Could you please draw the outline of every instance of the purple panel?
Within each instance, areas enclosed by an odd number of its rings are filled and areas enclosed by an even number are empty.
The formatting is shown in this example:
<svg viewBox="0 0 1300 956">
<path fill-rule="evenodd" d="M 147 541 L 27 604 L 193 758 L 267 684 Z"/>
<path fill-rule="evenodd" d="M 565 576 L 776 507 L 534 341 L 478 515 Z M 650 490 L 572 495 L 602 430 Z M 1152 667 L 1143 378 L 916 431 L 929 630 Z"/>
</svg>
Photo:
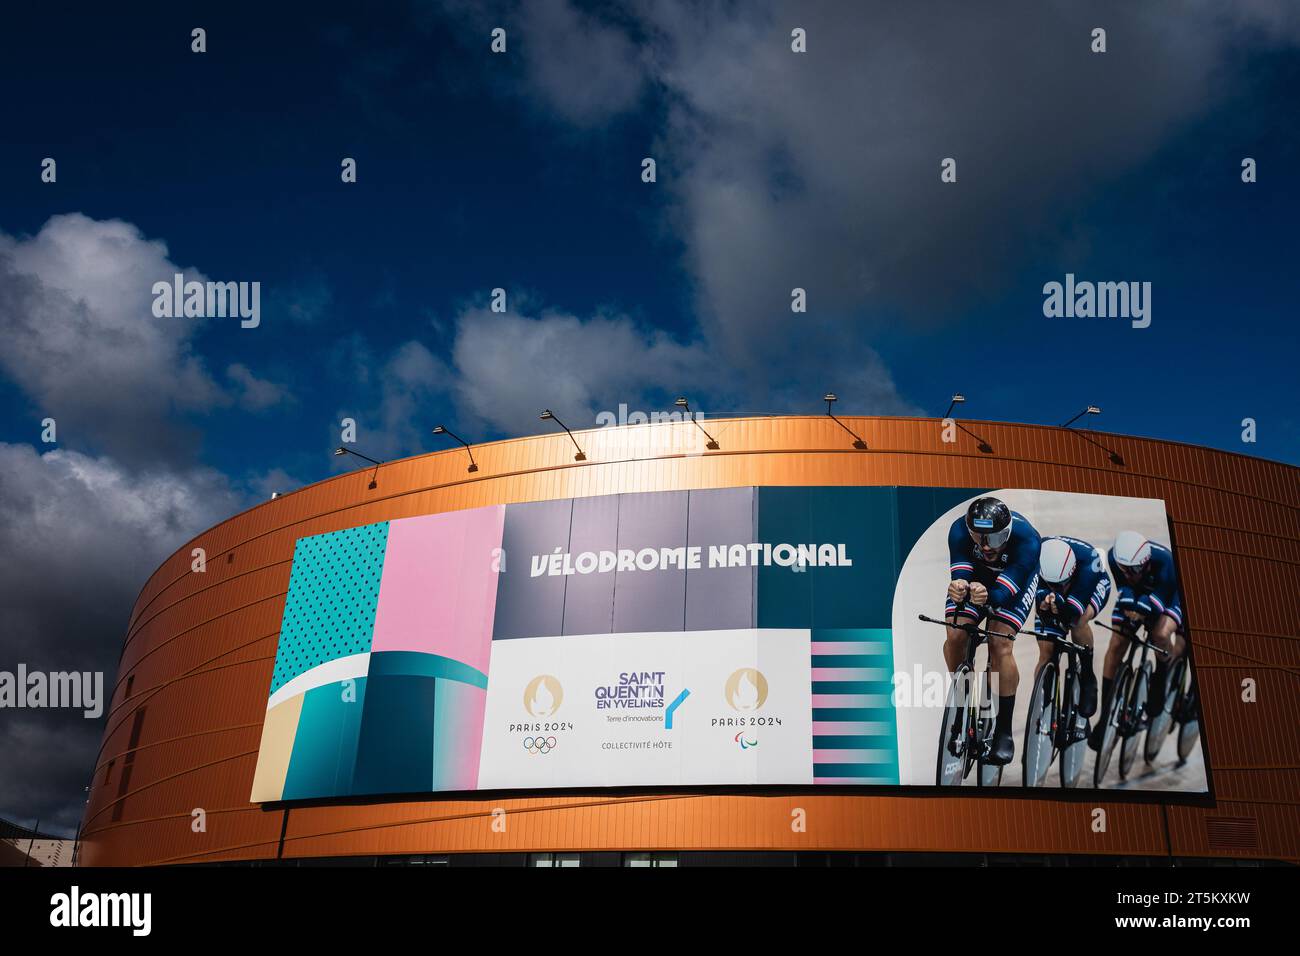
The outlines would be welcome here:
<svg viewBox="0 0 1300 956">
<path fill-rule="evenodd" d="M 689 496 L 688 545 L 701 547 L 701 568 L 687 572 L 686 591 L 686 630 L 702 630 L 756 627 L 755 594 L 758 568 L 709 568 L 709 545 L 745 544 L 755 540 L 754 489 L 749 488 L 690 491 Z"/>
<path fill-rule="evenodd" d="M 685 627 L 685 569 L 617 571 L 615 575 L 614 608 L 614 632 L 682 631 Z M 619 498 L 618 548 L 639 551 L 645 548 L 685 548 L 687 536 L 687 492 L 624 493 Z"/>
<path fill-rule="evenodd" d="M 505 571 L 499 575 L 493 640 L 562 634 L 565 580 L 564 576 L 531 576 L 532 556 L 549 555 L 557 546 L 563 550 L 568 547 L 573 501 L 565 500 L 506 505 L 503 535 Z"/>
<path fill-rule="evenodd" d="M 613 626 L 614 572 L 570 575 L 567 579 L 564 608 L 563 634 L 583 634 L 610 633 Z M 584 552 L 614 551 L 617 547 L 619 512 L 619 497 L 614 495 L 576 499 L 573 502 L 572 526 L 569 549 L 575 557 Z"/>
</svg>

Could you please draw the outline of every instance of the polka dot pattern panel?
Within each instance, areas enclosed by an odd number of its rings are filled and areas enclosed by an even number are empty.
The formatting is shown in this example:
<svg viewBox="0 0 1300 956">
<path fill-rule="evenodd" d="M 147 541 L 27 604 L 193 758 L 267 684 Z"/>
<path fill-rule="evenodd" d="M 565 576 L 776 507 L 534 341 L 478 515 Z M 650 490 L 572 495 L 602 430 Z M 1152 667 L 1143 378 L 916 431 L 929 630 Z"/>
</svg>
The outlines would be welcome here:
<svg viewBox="0 0 1300 956">
<path fill-rule="evenodd" d="M 273 694 L 291 679 L 330 660 L 370 651 L 389 527 L 388 521 L 300 539 L 296 542 L 277 655 L 269 694 Z"/>
</svg>

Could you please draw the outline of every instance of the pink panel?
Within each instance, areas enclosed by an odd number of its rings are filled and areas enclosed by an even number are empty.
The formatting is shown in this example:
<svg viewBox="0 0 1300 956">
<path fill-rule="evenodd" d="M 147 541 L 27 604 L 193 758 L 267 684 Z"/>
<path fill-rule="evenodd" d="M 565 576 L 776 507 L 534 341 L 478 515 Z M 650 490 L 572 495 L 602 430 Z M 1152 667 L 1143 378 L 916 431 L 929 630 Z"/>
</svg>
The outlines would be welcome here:
<svg viewBox="0 0 1300 956">
<path fill-rule="evenodd" d="M 816 749 L 814 753 L 814 763 L 852 764 L 865 763 L 872 763 L 871 757 L 876 752 L 866 750 L 852 749 Z"/>
<path fill-rule="evenodd" d="M 880 642 L 843 642 L 839 641 L 825 642 L 813 641 L 811 645 L 811 654 L 816 655 L 830 655 L 834 656 L 847 655 L 881 655 Z"/>
<path fill-rule="evenodd" d="M 416 651 L 435 654 L 466 663 L 486 674 L 488 670 L 497 586 L 496 558 L 503 538 L 504 506 L 393 520 L 390 525 L 375 621 L 372 651 Z"/>
</svg>

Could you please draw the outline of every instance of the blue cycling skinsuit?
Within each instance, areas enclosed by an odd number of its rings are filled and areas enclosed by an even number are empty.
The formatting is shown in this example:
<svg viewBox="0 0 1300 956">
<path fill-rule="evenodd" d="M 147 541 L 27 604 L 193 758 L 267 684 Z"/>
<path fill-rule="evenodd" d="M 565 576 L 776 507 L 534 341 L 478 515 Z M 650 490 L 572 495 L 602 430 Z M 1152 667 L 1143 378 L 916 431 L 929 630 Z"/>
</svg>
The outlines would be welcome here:
<svg viewBox="0 0 1300 956">
<path fill-rule="evenodd" d="M 1012 529 L 1007 544 L 992 563 L 985 561 L 967 529 L 964 515 L 953 521 L 949 534 L 950 568 L 951 579 L 982 583 L 988 590 L 988 600 L 982 607 L 966 602 L 961 616 L 980 623 L 987 615 L 1021 630 L 1032 611 L 1038 584 L 1038 570 L 1041 540 L 1037 531 L 1023 515 L 1012 510 Z M 956 610 L 956 604 L 950 600 L 946 602 L 946 615 L 951 616 Z"/>
<path fill-rule="evenodd" d="M 1056 536 L 1069 545 L 1075 557 L 1076 569 L 1070 581 L 1060 585 L 1040 584 L 1034 602 L 1037 607 L 1050 594 L 1056 594 L 1057 619 L 1062 629 L 1067 629 L 1083 616 L 1088 607 L 1092 607 L 1094 617 L 1100 614 L 1111 594 L 1111 579 L 1104 568 L 1101 553 L 1090 544 L 1082 540 L 1066 536 Z"/>
<path fill-rule="evenodd" d="M 1152 624 L 1152 618 L 1164 614 L 1170 616 L 1180 628 L 1184 623 L 1173 555 L 1169 548 L 1150 542 L 1151 556 L 1140 579 L 1130 585 L 1115 560 L 1113 547 L 1107 554 L 1112 575 L 1119 588 L 1116 605 L 1112 615 L 1112 622 L 1118 626 L 1126 623 L 1123 608 L 1135 608 Z"/>
</svg>

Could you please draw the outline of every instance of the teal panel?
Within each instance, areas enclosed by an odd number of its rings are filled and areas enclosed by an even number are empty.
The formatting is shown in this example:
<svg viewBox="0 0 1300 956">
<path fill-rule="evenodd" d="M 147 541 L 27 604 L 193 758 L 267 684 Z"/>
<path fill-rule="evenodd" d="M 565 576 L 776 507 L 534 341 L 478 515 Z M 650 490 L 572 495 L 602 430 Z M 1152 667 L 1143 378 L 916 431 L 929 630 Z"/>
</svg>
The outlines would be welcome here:
<svg viewBox="0 0 1300 956">
<path fill-rule="evenodd" d="M 846 778 L 855 778 L 864 785 L 896 785 L 898 781 L 896 775 L 892 776 L 882 772 L 882 766 L 870 764 L 821 764 L 814 767 L 814 782 L 823 777 Z"/>
<path fill-rule="evenodd" d="M 899 784 L 897 713 L 893 701 L 893 682 L 813 680 L 813 695 L 834 695 L 843 705 L 835 707 L 814 707 L 812 714 L 814 722 L 851 721 L 873 725 L 864 732 L 855 734 L 819 734 L 814 736 L 814 777 L 838 778 L 851 777 L 865 784 Z M 868 659 L 885 665 L 892 674 L 892 630 L 885 628 L 814 629 L 810 640 L 826 647 L 831 652 L 814 656 L 816 668 L 843 668 L 862 658 L 855 654 L 835 655 L 832 650 L 836 644 L 853 649 L 867 642 L 880 648 L 881 653 Z M 837 753 L 845 751 L 859 753 L 859 760 L 852 764 L 831 763 Z"/>
<path fill-rule="evenodd" d="M 314 688 L 305 693 L 282 798 L 287 800 L 350 794 L 365 699 L 366 677 L 350 681 L 341 681 Z"/>
<path fill-rule="evenodd" d="M 370 651 L 389 524 L 385 522 L 299 539 L 296 544 L 269 696 L 291 679 L 327 661 Z"/>
<path fill-rule="evenodd" d="M 987 493 L 986 489 L 899 487 L 897 491 L 898 536 L 894 557 L 896 572 L 900 571 L 906 558 L 923 533 L 942 515 L 952 508 L 973 498 Z"/>
<path fill-rule="evenodd" d="M 368 692 L 363 715 L 352 793 L 359 794 L 428 792 L 433 778 L 433 766 L 436 677 L 377 675 L 368 677 Z"/>
<path fill-rule="evenodd" d="M 892 611 L 896 572 L 892 559 L 897 531 L 895 503 L 897 489 L 885 487 L 832 487 L 810 489 L 811 542 L 843 542 L 853 563 L 851 567 L 816 568 L 810 572 L 813 590 L 813 617 L 811 623 L 814 628 L 892 628 Z"/>
<path fill-rule="evenodd" d="M 386 651 L 372 653 L 369 664 L 370 677 L 391 676 L 415 676 L 441 678 L 466 683 L 482 689 L 487 688 L 487 675 L 465 663 L 438 655 L 416 651 Z"/>
<path fill-rule="evenodd" d="M 895 489 L 890 487 L 762 488 L 758 490 L 758 540 L 767 543 L 815 544 L 844 543 L 851 567 L 816 567 L 800 571 L 776 566 L 760 567 L 758 582 L 758 626 L 766 628 L 834 628 L 891 627 L 895 575 L 894 556 L 896 549 Z"/>
<path fill-rule="evenodd" d="M 761 628 L 808 628 L 813 618 L 811 571 L 796 572 L 791 569 L 772 566 L 758 568 L 757 591 L 757 626 Z M 755 541 L 769 543 L 811 543 L 811 489 L 802 487 L 763 487 L 756 490 L 757 534 Z"/>
<path fill-rule="evenodd" d="M 889 735 L 879 734 L 873 735 L 863 734 L 853 735 L 813 735 L 813 748 L 839 750 L 871 749 L 883 752 L 897 752 L 892 748 L 880 749 L 889 743 Z"/>
</svg>

